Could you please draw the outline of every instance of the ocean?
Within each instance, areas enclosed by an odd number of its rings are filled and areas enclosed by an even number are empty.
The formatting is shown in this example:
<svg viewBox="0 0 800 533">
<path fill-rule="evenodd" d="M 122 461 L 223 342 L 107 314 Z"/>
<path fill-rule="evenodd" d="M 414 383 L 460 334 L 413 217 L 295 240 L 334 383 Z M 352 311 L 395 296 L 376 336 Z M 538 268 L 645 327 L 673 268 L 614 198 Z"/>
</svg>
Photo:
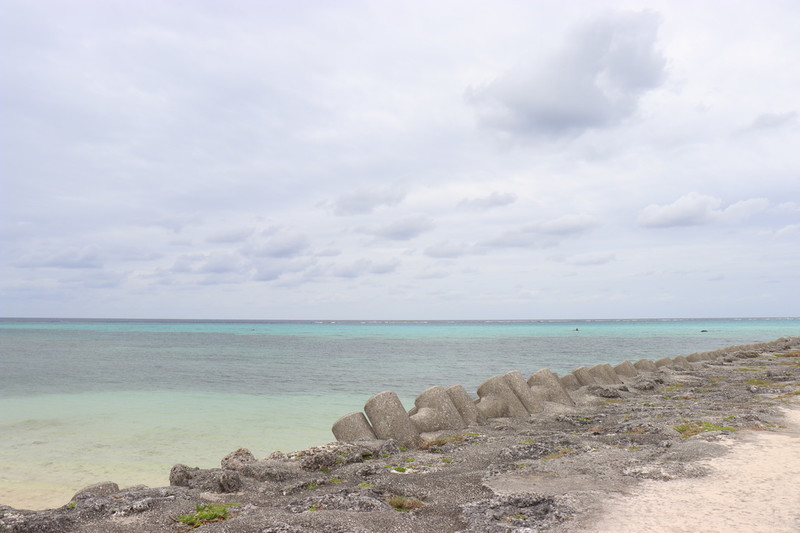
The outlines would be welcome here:
<svg viewBox="0 0 800 533">
<path fill-rule="evenodd" d="M 78 489 L 95 482 L 109 480 L 123 487 L 135 485 L 165 486 L 171 466 L 178 463 L 206 468 L 217 467 L 224 455 L 243 446 L 261 458 L 276 450 L 294 451 L 334 440 L 329 428 L 340 416 L 362 409 L 366 399 L 384 390 L 395 390 L 409 409 L 417 395 L 429 386 L 461 384 L 472 394 L 484 379 L 515 369 L 527 376 L 544 367 L 561 374 L 583 365 L 679 355 L 800 335 L 800 318 L 739 318 L 717 319 L 496 321 L 207 321 L 144 320 L 0 319 L 0 504 L 29 509 L 63 506 Z"/>
</svg>

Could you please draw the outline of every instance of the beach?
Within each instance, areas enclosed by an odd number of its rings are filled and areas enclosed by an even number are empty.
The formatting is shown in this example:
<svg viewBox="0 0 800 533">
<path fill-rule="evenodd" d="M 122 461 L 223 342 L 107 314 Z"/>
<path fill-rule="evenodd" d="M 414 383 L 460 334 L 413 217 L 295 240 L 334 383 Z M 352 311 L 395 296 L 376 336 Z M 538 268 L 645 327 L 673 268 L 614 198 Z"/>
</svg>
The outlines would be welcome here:
<svg viewBox="0 0 800 533">
<path fill-rule="evenodd" d="M 495 417 L 461 430 L 428 434 L 421 447 L 405 448 L 393 440 L 339 442 L 287 454 L 277 452 L 261 459 L 241 448 L 220 459 L 219 468 L 172 467 L 169 488 L 122 487 L 110 480 L 79 491 L 66 506 L 46 511 L 26 511 L 0 506 L 0 531 L 154 532 L 182 530 L 175 518 L 193 513 L 197 505 L 231 504 L 227 518 L 202 525 L 205 531 L 270 532 L 456 532 L 661 530 L 714 531 L 782 531 L 796 523 L 798 408 L 800 389 L 800 338 L 790 338 L 757 345 L 734 347 L 691 356 L 687 367 L 681 357 L 660 360 L 654 371 L 640 371 L 617 384 L 584 385 L 568 392 L 575 405 L 545 401 L 542 410 L 525 417 Z M 669 501 L 668 511 L 679 515 L 657 515 Z M 700 505 L 687 513 L 689 504 Z"/>
</svg>

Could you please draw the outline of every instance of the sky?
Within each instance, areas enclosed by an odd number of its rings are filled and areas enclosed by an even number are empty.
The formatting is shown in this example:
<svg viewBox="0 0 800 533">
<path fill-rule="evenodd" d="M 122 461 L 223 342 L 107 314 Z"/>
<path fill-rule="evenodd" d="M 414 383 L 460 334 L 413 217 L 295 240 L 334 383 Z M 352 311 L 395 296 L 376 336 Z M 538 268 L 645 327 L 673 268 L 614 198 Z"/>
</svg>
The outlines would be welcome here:
<svg viewBox="0 0 800 533">
<path fill-rule="evenodd" d="M 799 316 L 800 305 L 800 4 L 796 1 L 492 1 L 2 0 L 0 12 L 0 317 L 39 317 L 267 319 L 513 319 Z"/>
</svg>

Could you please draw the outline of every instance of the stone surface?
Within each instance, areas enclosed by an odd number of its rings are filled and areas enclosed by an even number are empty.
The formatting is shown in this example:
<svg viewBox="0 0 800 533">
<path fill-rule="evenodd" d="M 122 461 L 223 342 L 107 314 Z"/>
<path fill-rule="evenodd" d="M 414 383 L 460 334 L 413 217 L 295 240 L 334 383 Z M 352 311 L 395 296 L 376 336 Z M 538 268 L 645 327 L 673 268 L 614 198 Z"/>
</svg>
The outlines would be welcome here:
<svg viewBox="0 0 800 533">
<path fill-rule="evenodd" d="M 527 382 L 535 394 L 539 394 L 541 398 L 545 401 L 560 403 L 569 406 L 573 406 L 574 402 L 562 384 L 557 374 L 548 369 L 541 369 L 530 376 Z"/>
<path fill-rule="evenodd" d="M 394 439 L 403 445 L 409 447 L 417 447 L 421 441 L 418 431 L 403 406 L 396 393 L 392 391 L 385 391 L 372 397 L 366 402 L 364 410 L 370 422 L 376 437 L 380 439 Z"/>
<path fill-rule="evenodd" d="M 210 492 L 223 493 L 237 492 L 242 486 L 242 482 L 238 472 L 233 470 L 221 469 L 202 470 L 198 468 L 192 468 L 182 464 L 177 464 L 171 469 L 169 477 L 171 487 L 172 486 L 188 487 Z"/>
<path fill-rule="evenodd" d="M 650 360 L 645 359 L 641 359 L 635 363 L 634 362 L 634 367 L 641 372 L 655 372 L 659 369 L 654 362 Z"/>
<path fill-rule="evenodd" d="M 687 371 L 692 369 L 690 363 L 687 358 L 688 357 L 682 356 L 677 356 L 673 358 L 672 367 L 676 369 L 683 370 Z"/>
<path fill-rule="evenodd" d="M 573 373 L 569 373 L 559 378 L 559 381 L 566 391 L 570 392 L 578 389 L 582 386 Z"/>
<path fill-rule="evenodd" d="M 370 424 L 365 415 L 361 412 L 352 412 L 338 419 L 332 427 L 332 431 L 336 439 L 340 441 L 349 441 L 372 440 L 377 438 Z"/>
<path fill-rule="evenodd" d="M 445 389 L 439 385 L 426 389 L 415 400 L 416 413 L 409 416 L 419 432 L 431 432 L 449 429 L 461 429 L 467 426 Z"/>
<path fill-rule="evenodd" d="M 655 361 L 655 366 L 658 368 L 664 367 L 671 368 L 673 364 L 673 360 L 672 359 L 668 357 L 664 357 Z"/>
<path fill-rule="evenodd" d="M 532 392 L 529 385 L 520 372 L 515 370 L 507 373 L 503 376 L 509 386 L 525 408 L 530 413 L 535 413 L 543 411 L 543 407 Z"/>
<path fill-rule="evenodd" d="M 635 377 L 639 373 L 636 368 L 630 361 L 626 360 L 614 366 L 614 370 L 616 374 L 620 377 L 625 378 L 630 378 Z"/>
<path fill-rule="evenodd" d="M 596 380 L 589 371 L 586 367 L 581 366 L 571 372 L 581 386 L 586 386 L 598 384 Z"/>
<path fill-rule="evenodd" d="M 483 382 L 479 387 L 477 392 L 480 399 L 476 405 L 486 418 L 513 417 L 526 417 L 530 415 L 528 411 L 511 388 L 506 379 L 502 375 L 492 377 Z"/>
<path fill-rule="evenodd" d="M 593 366 L 589 369 L 589 373 L 594 377 L 598 385 L 608 385 L 621 384 L 622 380 L 617 375 L 609 364 L 599 364 Z"/>
<path fill-rule="evenodd" d="M 482 424 L 486 422 L 485 416 L 480 412 L 472 399 L 462 385 L 454 385 L 445 389 L 454 405 L 456 407 L 465 423 L 468 425 Z"/>
</svg>

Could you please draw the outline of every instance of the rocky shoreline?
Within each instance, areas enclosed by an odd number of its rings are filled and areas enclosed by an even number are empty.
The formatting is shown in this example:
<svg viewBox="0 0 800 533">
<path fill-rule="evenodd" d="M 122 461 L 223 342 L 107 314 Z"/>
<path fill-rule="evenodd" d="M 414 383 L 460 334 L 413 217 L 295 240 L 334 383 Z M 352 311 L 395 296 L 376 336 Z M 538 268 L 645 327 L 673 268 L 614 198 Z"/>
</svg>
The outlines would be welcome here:
<svg viewBox="0 0 800 533">
<path fill-rule="evenodd" d="M 209 532 L 300 533 L 443 532 L 581 531 L 594 514 L 600 512 L 605 495 L 628 488 L 643 480 L 668 480 L 706 475 L 706 468 L 698 461 L 726 453 L 719 439 L 751 431 L 781 431 L 783 409 L 800 404 L 800 338 L 793 337 L 762 344 L 732 347 L 674 360 L 630 373 L 627 364 L 617 371 L 620 383 L 571 384 L 568 403 L 539 398 L 540 408 L 525 416 L 488 416 L 463 429 L 425 432 L 409 446 L 395 438 L 337 442 L 289 454 L 275 453 L 260 461 L 241 448 L 222 459 L 220 469 L 199 469 L 177 464 L 170 473 L 170 487 L 154 488 L 139 486 L 121 490 L 114 482 L 104 482 L 82 489 L 62 508 L 29 512 L 0 505 L 0 532 L 90 533 L 187 531 L 198 526 Z M 499 409 L 497 401 L 488 397 L 481 414 Z"/>
</svg>

